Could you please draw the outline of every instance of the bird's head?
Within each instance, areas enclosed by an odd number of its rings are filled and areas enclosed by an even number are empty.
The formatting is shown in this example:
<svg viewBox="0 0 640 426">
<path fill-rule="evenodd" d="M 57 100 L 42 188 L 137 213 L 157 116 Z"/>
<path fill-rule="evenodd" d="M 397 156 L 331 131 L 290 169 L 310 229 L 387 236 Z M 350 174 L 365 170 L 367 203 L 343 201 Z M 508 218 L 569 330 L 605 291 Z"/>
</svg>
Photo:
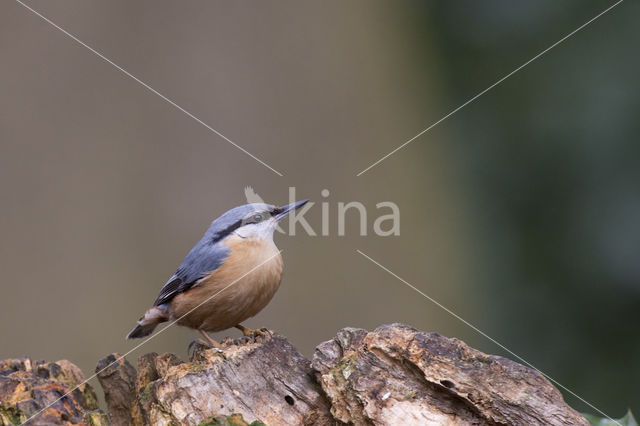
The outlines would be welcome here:
<svg viewBox="0 0 640 426">
<path fill-rule="evenodd" d="M 307 200 L 302 200 L 280 207 L 268 204 L 260 203 L 252 203 L 236 207 L 228 211 L 217 219 L 213 221 L 205 237 L 209 239 L 209 242 L 217 242 L 229 236 L 234 235 L 243 238 L 272 239 L 274 231 L 279 221 L 293 211 L 301 207 L 309 201 Z"/>
</svg>

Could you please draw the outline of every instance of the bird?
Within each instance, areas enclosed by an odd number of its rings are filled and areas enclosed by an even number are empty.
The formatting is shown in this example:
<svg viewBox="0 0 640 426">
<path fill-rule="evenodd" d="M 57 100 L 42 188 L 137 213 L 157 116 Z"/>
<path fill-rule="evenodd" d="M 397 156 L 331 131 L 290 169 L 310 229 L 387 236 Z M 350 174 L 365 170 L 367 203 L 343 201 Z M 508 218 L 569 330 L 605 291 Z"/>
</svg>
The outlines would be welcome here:
<svg viewBox="0 0 640 426">
<path fill-rule="evenodd" d="M 199 331 L 210 346 L 220 348 L 220 344 L 207 333 L 220 331 L 235 327 L 248 337 L 264 333 L 264 329 L 256 330 L 244 327 L 241 323 L 261 311 L 269 302 L 279 288 L 283 271 L 282 257 L 273 240 L 274 231 L 280 220 L 309 201 L 301 200 L 280 207 L 263 203 L 251 203 L 232 208 L 213 221 L 201 239 L 189 252 L 175 272 L 163 286 L 153 304 L 138 321 L 136 325 L 126 337 L 128 339 L 141 338 L 151 335 L 160 323 L 170 321 Z"/>
<path fill-rule="evenodd" d="M 264 203 L 264 201 L 254 190 L 251 186 L 246 186 L 244 190 L 245 196 L 246 199 L 248 203 Z M 284 232 L 277 224 L 276 228 L 276 232 L 277 231 L 281 233 L 285 233 Z"/>
</svg>

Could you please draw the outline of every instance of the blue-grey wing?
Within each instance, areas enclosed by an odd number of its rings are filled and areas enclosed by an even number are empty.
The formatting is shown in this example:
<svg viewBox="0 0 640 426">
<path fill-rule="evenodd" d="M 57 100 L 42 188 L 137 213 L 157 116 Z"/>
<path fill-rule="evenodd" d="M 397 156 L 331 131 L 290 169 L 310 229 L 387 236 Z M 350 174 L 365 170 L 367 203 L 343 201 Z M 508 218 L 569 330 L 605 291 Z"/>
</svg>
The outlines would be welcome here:
<svg viewBox="0 0 640 426">
<path fill-rule="evenodd" d="M 230 251 L 224 244 L 204 244 L 201 240 L 189 253 L 175 273 L 162 288 L 153 306 L 156 306 L 170 302 L 175 296 L 188 290 L 196 285 L 197 281 L 207 276 L 220 267 L 228 255 Z"/>
</svg>

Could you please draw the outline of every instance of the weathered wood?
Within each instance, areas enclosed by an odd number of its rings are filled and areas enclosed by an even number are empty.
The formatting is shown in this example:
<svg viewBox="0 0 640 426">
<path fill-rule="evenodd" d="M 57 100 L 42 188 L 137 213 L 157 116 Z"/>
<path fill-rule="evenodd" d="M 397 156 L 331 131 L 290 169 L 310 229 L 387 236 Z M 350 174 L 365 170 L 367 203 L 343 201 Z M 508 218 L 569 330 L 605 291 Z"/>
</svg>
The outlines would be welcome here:
<svg viewBox="0 0 640 426">
<path fill-rule="evenodd" d="M 264 336 L 236 341 L 225 339 L 221 350 L 195 345 L 190 361 L 184 362 L 172 354 L 145 354 L 138 359 L 137 370 L 116 353 L 99 361 L 97 369 L 109 411 L 109 420 L 111 425 L 330 425 L 347 423 L 365 425 L 587 425 L 587 421 L 564 402 L 559 391 L 538 372 L 504 358 L 485 354 L 469 347 L 462 341 L 420 331 L 401 324 L 383 325 L 372 332 L 346 327 L 333 339 L 317 346 L 312 362 L 304 358 L 283 336 Z M 18 424 L 84 380 L 80 370 L 67 361 L 46 364 L 26 359 L 0 362 L 0 419 L 2 424 Z M 44 411 L 30 424 L 105 424 L 106 416 L 97 409 L 95 395 L 88 385 L 83 386 Z"/>
<path fill-rule="evenodd" d="M 114 353 L 100 360 L 96 367 L 97 376 L 105 394 L 105 398 L 108 408 L 108 415 L 110 426 L 126 426 L 130 424 L 132 420 L 131 415 L 132 408 L 135 403 L 135 386 L 137 373 L 135 368 L 124 358 L 120 354 Z"/>
<path fill-rule="evenodd" d="M 371 332 L 359 329 L 345 328 L 332 340 L 319 345 L 313 357 L 313 367 L 318 373 L 323 389 L 331 400 L 333 416 L 340 421 L 358 424 L 377 424 L 466 425 L 470 424 L 541 425 L 588 425 L 587 421 L 565 403 L 559 391 L 538 372 L 502 357 L 488 355 L 471 348 L 460 340 L 447 338 L 435 333 L 425 333 L 401 324 L 384 325 Z"/>
<path fill-rule="evenodd" d="M 107 425 L 106 416 L 98 409 L 96 395 L 89 384 L 82 384 L 86 380 L 78 367 L 66 360 L 48 363 L 41 361 L 34 361 L 27 357 L 19 359 L 11 359 L 0 361 L 0 425 L 16 425 L 21 424 L 34 416 L 27 425 L 68 425 L 82 423 L 92 425 Z M 68 393 L 78 385 L 78 389 Z"/>
<path fill-rule="evenodd" d="M 136 403 L 132 410 L 133 423 L 141 425 L 154 424 L 197 424 L 217 416 L 239 415 L 247 422 L 259 421 L 268 424 L 300 425 L 305 424 L 332 424 L 328 403 L 315 379 L 310 363 L 282 336 L 273 336 L 240 343 L 228 339 L 222 342 L 222 351 L 196 346 L 191 362 L 183 362 L 173 355 L 148 354 L 139 358 L 136 385 Z M 111 392 L 110 383 L 104 382 L 107 387 L 106 392 Z"/>
</svg>

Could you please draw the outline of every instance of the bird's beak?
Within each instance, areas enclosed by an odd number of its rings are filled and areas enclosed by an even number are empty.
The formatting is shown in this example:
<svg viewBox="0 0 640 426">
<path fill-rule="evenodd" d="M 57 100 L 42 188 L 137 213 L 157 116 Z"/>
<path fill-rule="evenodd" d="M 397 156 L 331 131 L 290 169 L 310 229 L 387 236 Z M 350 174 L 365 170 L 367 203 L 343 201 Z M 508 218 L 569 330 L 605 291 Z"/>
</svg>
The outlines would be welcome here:
<svg viewBox="0 0 640 426">
<path fill-rule="evenodd" d="M 301 207 L 309 201 L 308 199 L 304 199 L 306 200 L 299 201 L 283 206 L 279 208 L 280 212 L 275 215 L 274 214 L 275 219 L 279 221 L 280 220 L 286 216 L 291 212 Z"/>
</svg>

